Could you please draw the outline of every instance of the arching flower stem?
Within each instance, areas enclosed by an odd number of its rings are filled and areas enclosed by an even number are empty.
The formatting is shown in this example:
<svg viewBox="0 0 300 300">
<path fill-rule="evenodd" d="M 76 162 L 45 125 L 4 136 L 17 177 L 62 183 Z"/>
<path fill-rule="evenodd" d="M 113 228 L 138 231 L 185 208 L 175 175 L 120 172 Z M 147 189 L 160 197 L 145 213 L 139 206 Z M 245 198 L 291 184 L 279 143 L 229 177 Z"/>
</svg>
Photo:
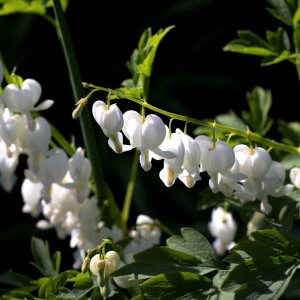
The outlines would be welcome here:
<svg viewBox="0 0 300 300">
<path fill-rule="evenodd" d="M 208 121 L 201 120 L 178 114 L 172 113 L 152 105 L 142 99 L 138 99 L 124 94 L 115 90 L 109 88 L 101 87 L 88 83 L 84 83 L 84 87 L 94 89 L 91 91 L 103 91 L 109 93 L 114 94 L 117 99 L 126 99 L 136 103 L 144 107 L 160 114 L 180 121 L 187 122 L 197 125 L 218 129 L 229 133 L 231 136 L 235 135 L 247 138 L 254 142 L 261 144 L 267 147 L 271 147 L 278 150 L 294 154 L 300 155 L 300 146 L 298 147 L 293 146 L 282 143 L 263 137 L 260 135 L 249 130 L 246 131 L 220 124 L 216 122 Z"/>
</svg>

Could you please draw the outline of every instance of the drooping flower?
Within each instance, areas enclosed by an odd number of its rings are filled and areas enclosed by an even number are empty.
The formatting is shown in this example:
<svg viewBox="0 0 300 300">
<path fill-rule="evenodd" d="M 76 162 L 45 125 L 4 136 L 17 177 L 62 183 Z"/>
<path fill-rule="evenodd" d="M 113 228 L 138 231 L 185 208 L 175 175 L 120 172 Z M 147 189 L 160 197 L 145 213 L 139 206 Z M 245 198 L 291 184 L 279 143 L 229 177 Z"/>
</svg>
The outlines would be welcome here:
<svg viewBox="0 0 300 300">
<path fill-rule="evenodd" d="M 70 176 L 72 181 L 69 185 L 70 188 L 74 188 L 76 192 L 78 201 L 81 202 L 88 196 L 90 190 L 89 187 L 88 183 L 90 178 L 92 169 L 90 161 L 85 157 L 84 156 L 84 151 L 83 149 L 79 147 L 76 151 L 74 155 L 69 159 L 69 164 L 67 176 L 68 175 Z"/>
<path fill-rule="evenodd" d="M 160 241 L 161 231 L 158 226 L 154 224 L 154 220 L 150 217 L 145 215 L 140 215 L 137 217 L 135 229 L 130 230 L 129 236 L 133 238 L 132 239 L 129 244 L 125 247 L 123 252 L 126 264 L 133 261 L 133 255 L 137 253 L 147 249 L 155 245 L 159 244 Z"/>
<path fill-rule="evenodd" d="M 237 228 L 236 223 L 231 213 L 226 211 L 221 207 L 212 210 L 211 220 L 208 224 L 208 228 L 212 236 L 216 238 L 213 244 L 215 250 L 216 250 L 217 254 L 221 256 L 225 254 L 226 250 L 229 250 L 234 244 L 234 240 Z"/>
<path fill-rule="evenodd" d="M 234 153 L 232 149 L 228 144 L 223 141 L 219 140 L 215 142 L 211 141 L 209 137 L 202 135 L 195 137 L 196 142 L 199 144 L 201 153 L 201 172 L 205 171 L 212 177 L 220 173 L 224 175 L 228 172 L 230 168 L 235 164 L 235 158 Z"/>
<path fill-rule="evenodd" d="M 140 152 L 140 163 L 143 169 L 147 171 L 151 169 L 151 159 L 152 157 L 149 151 L 153 151 L 155 153 L 159 145 L 161 145 L 165 138 L 165 125 L 161 119 L 161 118 L 153 114 L 147 115 L 145 118 L 135 111 L 130 110 L 124 113 L 124 125 L 122 130 L 124 134 L 128 139 L 132 148 L 138 148 Z"/>
<path fill-rule="evenodd" d="M 49 145 L 51 138 L 51 131 L 50 126 L 47 120 L 41 117 L 35 118 L 35 125 L 34 129 L 29 129 L 24 118 L 23 117 L 20 123 L 18 133 L 17 142 L 22 151 L 27 153 L 28 155 L 32 154 L 32 155 L 41 153 L 45 153 L 48 151 Z"/>
<path fill-rule="evenodd" d="M 3 98 L 4 102 L 8 108 L 14 112 L 21 113 L 25 115 L 28 123 L 28 128 L 32 129 L 36 126 L 31 116 L 31 111 L 38 111 L 47 109 L 53 105 L 54 101 L 52 100 L 46 100 L 41 103 L 37 106 L 35 106 L 40 98 L 42 90 L 40 84 L 36 80 L 32 79 L 27 79 L 22 82 L 21 88 L 14 84 L 8 84 L 4 89 L 3 94 Z"/>
<path fill-rule="evenodd" d="M 123 147 L 123 138 L 120 132 L 124 124 L 123 115 L 121 111 L 115 103 L 109 106 L 102 101 L 98 100 L 93 104 L 92 111 L 94 118 L 101 128 L 103 132 L 109 139 L 108 143 L 111 148 L 117 153 L 121 153 L 129 149 Z"/>
<path fill-rule="evenodd" d="M 188 135 L 183 133 L 180 129 L 176 129 L 176 131 L 179 135 L 184 146 L 185 152 L 184 150 L 183 170 L 181 174 L 179 174 L 178 178 L 188 187 L 190 188 L 194 186 L 196 182 L 197 181 L 201 179 L 200 174 L 199 176 L 200 170 L 200 149 L 199 145 L 193 138 Z"/>
<path fill-rule="evenodd" d="M 239 163 L 239 171 L 248 177 L 255 178 L 261 180 L 265 177 L 271 165 L 272 161 L 270 154 L 264 149 L 260 147 L 251 148 L 246 145 L 241 144 L 234 147 L 234 151 L 236 159 Z"/>
<path fill-rule="evenodd" d="M 40 202 L 42 195 L 42 191 L 43 187 L 42 183 L 38 182 L 33 182 L 26 178 L 23 182 L 21 188 L 21 192 L 24 204 L 22 210 L 23 213 L 30 213 L 33 217 L 37 217 L 40 214 L 41 210 L 41 206 Z"/>
<path fill-rule="evenodd" d="M 185 148 L 179 133 L 172 133 L 171 136 L 169 135 L 168 130 L 164 141 L 160 147 L 165 153 L 173 153 L 174 156 L 171 158 L 164 158 L 164 168 L 160 171 L 159 176 L 160 178 L 167 187 L 172 187 L 175 182 L 178 176 L 182 173 L 185 153 Z"/>
</svg>

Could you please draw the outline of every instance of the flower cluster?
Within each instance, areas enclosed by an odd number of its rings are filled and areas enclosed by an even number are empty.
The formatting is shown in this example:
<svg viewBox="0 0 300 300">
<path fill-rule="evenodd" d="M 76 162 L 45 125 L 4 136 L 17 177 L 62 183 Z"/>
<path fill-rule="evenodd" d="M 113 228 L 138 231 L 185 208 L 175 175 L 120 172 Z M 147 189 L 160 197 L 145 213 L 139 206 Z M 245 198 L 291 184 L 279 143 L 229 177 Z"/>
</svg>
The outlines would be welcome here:
<svg viewBox="0 0 300 300">
<path fill-rule="evenodd" d="M 32 118 L 32 112 L 47 109 L 55 102 L 51 100 L 47 100 L 36 106 L 40 98 L 42 91 L 40 84 L 35 79 L 27 79 L 19 84 L 9 84 L 4 87 L 0 102 L 0 183 L 4 190 L 8 192 L 12 190 L 17 179 L 15 173 L 21 154 L 27 157 L 27 167 L 24 173 L 25 178 L 22 183 L 21 192 L 24 204 L 22 211 L 36 217 L 42 213 L 44 218 L 37 221 L 37 227 L 41 229 L 55 228 L 59 238 L 63 239 L 70 235 L 70 247 L 76 249 L 74 267 L 79 268 L 85 256 L 87 249 L 97 246 L 105 238 L 110 238 L 113 242 L 117 242 L 124 238 L 124 234 L 121 229 L 114 226 L 108 229 L 102 221 L 96 198 L 91 192 L 89 185 L 92 169 L 91 163 L 85 156 L 85 151 L 80 147 L 76 149 L 70 158 L 62 148 L 51 146 L 51 126 L 45 118 L 41 117 Z M 146 216 L 139 216 L 137 222 L 137 228 L 130 232 L 131 240 L 124 252 L 127 258 L 124 263 L 129 261 L 133 254 L 159 243 L 160 230 L 156 226 L 151 225 L 154 221 Z M 0 85 L 3 78 L 3 69 L 0 63 Z"/>
<path fill-rule="evenodd" d="M 272 208 L 268 201 L 268 196 L 278 197 L 286 194 L 293 188 L 291 184 L 284 185 L 285 177 L 285 171 L 281 163 L 274 161 L 266 150 L 260 147 L 252 147 L 242 144 L 236 146 L 232 149 L 226 142 L 219 140 L 211 140 L 208 136 L 200 135 L 194 138 L 178 129 L 171 133 L 171 128 L 165 125 L 161 118 L 153 114 L 145 116 L 131 109 L 123 114 L 116 104 L 108 105 L 98 99 L 93 105 L 92 109 L 94 118 L 109 139 L 108 144 L 117 154 L 136 148 L 140 151 L 140 165 L 146 171 L 150 171 L 152 159 L 163 160 L 163 167 L 159 174 L 160 178 L 167 187 L 172 187 L 178 177 L 189 189 L 194 186 L 197 181 L 201 179 L 201 173 L 205 172 L 210 176 L 209 185 L 214 193 L 221 192 L 227 197 L 237 197 L 242 204 L 257 199 L 261 201 L 261 211 L 266 214 L 270 213 Z M 124 136 L 128 139 L 129 144 L 124 144 Z"/>
</svg>

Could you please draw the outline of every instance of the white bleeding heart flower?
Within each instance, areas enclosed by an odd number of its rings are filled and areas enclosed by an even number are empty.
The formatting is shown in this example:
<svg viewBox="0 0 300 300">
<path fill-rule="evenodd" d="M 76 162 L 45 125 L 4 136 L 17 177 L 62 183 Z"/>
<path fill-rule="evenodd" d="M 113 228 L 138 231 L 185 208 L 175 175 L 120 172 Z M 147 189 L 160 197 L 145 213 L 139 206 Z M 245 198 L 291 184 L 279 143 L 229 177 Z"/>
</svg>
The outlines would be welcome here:
<svg viewBox="0 0 300 300">
<path fill-rule="evenodd" d="M 224 175 L 231 169 L 235 162 L 235 158 L 234 153 L 232 149 L 228 144 L 223 141 L 218 140 L 214 144 L 209 137 L 202 135 L 195 137 L 196 142 L 199 144 L 201 153 L 201 171 L 206 171 L 210 176 L 214 176 L 220 173 Z"/>
<path fill-rule="evenodd" d="M 123 135 L 120 132 L 124 124 L 123 115 L 121 111 L 116 104 L 106 105 L 103 101 L 97 100 L 99 101 L 94 102 L 92 109 L 93 116 L 94 118 L 101 128 L 103 132 L 109 139 L 109 146 L 117 153 L 121 153 L 124 151 L 130 150 L 123 146 L 123 138 L 119 135 Z"/>
<path fill-rule="evenodd" d="M 38 111 L 47 109 L 53 105 L 54 101 L 52 100 L 46 100 L 41 103 L 37 106 L 35 106 L 39 99 L 41 95 L 42 89 L 40 85 L 36 80 L 32 79 L 27 79 L 22 82 L 21 88 L 14 84 L 9 84 L 4 88 L 3 95 L 3 100 L 5 104 L 8 108 L 14 112 L 21 113 L 25 115 L 30 129 L 33 129 L 35 125 L 33 120 L 31 116 L 31 111 Z"/>
<path fill-rule="evenodd" d="M 269 169 L 271 165 L 272 160 L 270 154 L 264 149 L 260 147 L 251 148 L 243 144 L 241 144 L 234 147 L 234 151 L 236 159 L 239 163 L 240 172 L 244 174 L 248 177 L 253 177 L 258 179 L 263 180 Z"/>
<path fill-rule="evenodd" d="M 24 117 L 22 122 L 23 126 L 19 126 L 18 135 L 18 144 L 22 149 L 22 150 L 28 154 L 44 153 L 48 150 L 51 137 L 51 129 L 49 124 L 47 120 L 41 117 L 35 118 L 35 128 L 32 130 L 27 126 Z"/>
<path fill-rule="evenodd" d="M 152 155 L 148 151 L 155 151 L 161 145 L 165 138 L 166 133 L 165 129 L 165 125 L 161 119 L 161 118 L 153 114 L 147 115 L 144 119 L 138 112 L 131 110 L 124 113 L 124 125 L 122 130 L 124 134 L 128 139 L 130 143 L 132 148 L 138 148 L 140 151 L 140 163 L 143 169 L 146 171 L 150 170 L 152 165 L 151 164 Z"/>
</svg>

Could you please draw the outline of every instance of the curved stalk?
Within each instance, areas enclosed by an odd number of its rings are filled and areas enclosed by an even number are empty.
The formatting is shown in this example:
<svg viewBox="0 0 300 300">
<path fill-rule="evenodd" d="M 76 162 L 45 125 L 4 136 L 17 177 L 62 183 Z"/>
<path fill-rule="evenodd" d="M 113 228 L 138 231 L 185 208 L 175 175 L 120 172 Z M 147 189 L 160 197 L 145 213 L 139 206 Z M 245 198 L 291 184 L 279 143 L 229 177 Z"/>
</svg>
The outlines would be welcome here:
<svg viewBox="0 0 300 300">
<path fill-rule="evenodd" d="M 115 95 L 119 99 L 126 99 L 134 102 L 144 107 L 160 114 L 177 120 L 211 128 L 219 129 L 226 132 L 230 133 L 231 135 L 235 135 L 247 138 L 254 142 L 259 143 L 267 147 L 271 147 L 278 150 L 294 154 L 300 155 L 300 146 L 298 147 L 288 145 L 260 136 L 260 135 L 249 130 L 245 131 L 232 127 L 220 124 L 214 121 L 206 121 L 177 114 L 166 111 L 150 104 L 144 100 L 125 95 L 115 90 L 108 88 L 101 87 L 90 84 L 85 83 L 85 87 L 93 88 L 93 93 L 95 90 L 100 91 L 104 91 Z"/>
</svg>

